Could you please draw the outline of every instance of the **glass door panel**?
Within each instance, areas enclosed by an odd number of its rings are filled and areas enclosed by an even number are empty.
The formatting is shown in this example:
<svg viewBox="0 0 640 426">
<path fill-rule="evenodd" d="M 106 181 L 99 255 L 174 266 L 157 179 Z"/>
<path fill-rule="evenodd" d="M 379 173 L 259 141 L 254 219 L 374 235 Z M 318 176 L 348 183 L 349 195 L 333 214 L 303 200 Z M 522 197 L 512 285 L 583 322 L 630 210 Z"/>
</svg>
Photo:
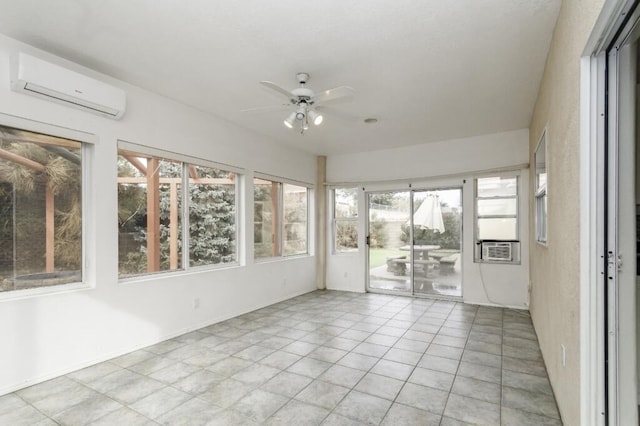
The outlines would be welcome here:
<svg viewBox="0 0 640 426">
<path fill-rule="evenodd" d="M 413 192 L 413 222 L 412 243 L 414 259 L 413 264 L 413 283 L 412 290 L 414 294 L 444 295 L 458 297 L 462 296 L 461 286 L 462 238 L 462 190 L 458 188 L 418 191 Z"/>
<path fill-rule="evenodd" d="M 368 218 L 368 288 L 373 291 L 394 292 L 411 294 L 412 289 L 411 282 L 412 261 L 410 253 L 410 242 L 408 233 L 410 221 L 410 203 L 411 191 L 406 191 L 369 193 L 367 198 Z"/>
</svg>

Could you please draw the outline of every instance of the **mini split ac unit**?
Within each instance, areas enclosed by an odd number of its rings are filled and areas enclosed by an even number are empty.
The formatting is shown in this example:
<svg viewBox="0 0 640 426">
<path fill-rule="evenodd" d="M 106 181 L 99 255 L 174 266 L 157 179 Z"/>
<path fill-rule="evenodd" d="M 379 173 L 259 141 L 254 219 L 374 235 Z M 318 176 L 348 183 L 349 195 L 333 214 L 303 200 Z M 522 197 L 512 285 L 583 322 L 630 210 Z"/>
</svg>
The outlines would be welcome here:
<svg viewBox="0 0 640 426">
<path fill-rule="evenodd" d="M 81 74 L 47 62 L 24 53 L 19 53 L 11 59 L 11 88 L 15 91 L 30 94 L 45 99 L 81 109 L 115 119 L 122 118 L 126 108 L 126 94 L 123 90 Z"/>
</svg>

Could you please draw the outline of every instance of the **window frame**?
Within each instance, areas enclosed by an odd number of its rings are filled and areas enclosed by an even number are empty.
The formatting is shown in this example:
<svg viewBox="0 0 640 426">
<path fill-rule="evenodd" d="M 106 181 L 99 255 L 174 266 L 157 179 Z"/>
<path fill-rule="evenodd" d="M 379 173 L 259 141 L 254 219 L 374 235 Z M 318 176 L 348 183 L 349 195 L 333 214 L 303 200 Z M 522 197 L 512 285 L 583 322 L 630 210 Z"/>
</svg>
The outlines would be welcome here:
<svg viewBox="0 0 640 426">
<path fill-rule="evenodd" d="M 478 225 L 480 219 L 515 219 L 515 238 L 511 239 L 499 239 L 501 238 L 489 239 L 492 241 L 519 242 L 520 238 L 520 177 L 519 173 L 497 173 L 474 177 L 474 241 L 477 245 L 482 240 L 479 235 L 480 229 Z M 480 197 L 478 193 L 478 180 L 488 178 L 515 179 L 516 185 L 516 190 L 515 195 L 502 196 Z M 478 206 L 480 200 L 500 200 L 503 199 L 513 199 L 515 202 L 515 213 L 511 215 L 480 215 Z"/>
<path fill-rule="evenodd" d="M 122 150 L 179 163 L 181 164 L 181 183 L 182 189 L 180 197 L 181 207 L 180 211 L 181 217 L 180 223 L 182 235 L 180 239 L 182 246 L 182 252 L 180 256 L 181 267 L 176 269 L 163 270 L 133 274 L 121 275 L 118 265 L 118 282 L 124 283 L 134 281 L 143 281 L 152 277 L 177 275 L 195 272 L 216 270 L 237 267 L 241 265 L 240 255 L 242 251 L 241 246 L 243 244 L 240 223 L 242 216 L 240 211 L 242 192 L 242 187 L 241 183 L 244 176 L 244 171 L 236 167 L 182 154 L 150 147 L 118 139 L 117 146 L 117 158 Z M 190 261 L 189 211 L 190 203 L 189 190 L 190 180 L 188 169 L 190 165 L 216 169 L 235 174 L 234 193 L 234 200 L 235 218 L 234 222 L 235 238 L 235 260 L 231 262 L 222 262 L 191 266 Z M 118 258 L 120 252 L 118 248 Z"/>
<path fill-rule="evenodd" d="M 358 187 L 335 187 L 330 190 L 331 200 L 332 239 L 332 255 L 346 255 L 357 254 L 360 250 L 358 230 L 358 225 L 359 219 L 358 212 L 359 194 Z M 356 191 L 356 216 L 352 217 L 338 217 L 336 214 L 336 191 L 342 189 L 347 190 L 352 189 Z M 340 250 L 337 243 L 338 235 L 338 222 L 347 223 L 353 223 L 356 228 L 356 242 L 358 245 L 355 249 L 347 250 Z"/>
<path fill-rule="evenodd" d="M 541 136 L 536 146 L 534 153 L 534 223 L 535 239 L 537 243 L 543 246 L 547 246 L 548 240 L 548 158 L 547 129 L 545 128 L 542 132 Z M 541 147 L 544 148 L 544 166 L 543 173 L 539 173 L 538 166 L 538 154 Z M 540 184 L 540 175 L 545 174 L 545 180 L 544 184 Z"/>
<path fill-rule="evenodd" d="M 64 292 L 89 290 L 95 287 L 95 262 L 90 263 L 88 254 L 95 252 L 95 236 L 93 224 L 95 220 L 94 210 L 90 203 L 91 195 L 89 188 L 93 188 L 93 171 L 91 167 L 94 157 L 94 146 L 100 142 L 97 135 L 89 132 L 63 127 L 19 117 L 0 113 L 0 125 L 37 134 L 42 134 L 75 141 L 81 143 L 81 192 L 81 249 L 81 280 L 76 282 L 6 291 L 0 293 L 0 301 L 25 299 Z"/>
<path fill-rule="evenodd" d="M 254 262 L 258 263 L 271 261 L 281 259 L 286 259 L 298 257 L 306 257 L 311 256 L 311 210 L 312 206 L 311 201 L 312 197 L 313 185 L 303 182 L 283 178 L 261 173 L 254 173 L 253 180 L 254 185 L 252 201 L 253 208 L 252 212 L 255 212 L 256 199 L 255 198 L 255 179 L 265 180 L 278 184 L 277 205 L 277 221 L 275 239 L 278 244 L 278 252 L 269 256 L 256 256 L 255 219 L 253 222 L 253 254 Z M 285 254 L 284 249 L 285 237 L 285 213 L 284 184 L 306 188 L 306 230 L 305 234 L 306 244 L 306 249 L 304 253 Z"/>
</svg>

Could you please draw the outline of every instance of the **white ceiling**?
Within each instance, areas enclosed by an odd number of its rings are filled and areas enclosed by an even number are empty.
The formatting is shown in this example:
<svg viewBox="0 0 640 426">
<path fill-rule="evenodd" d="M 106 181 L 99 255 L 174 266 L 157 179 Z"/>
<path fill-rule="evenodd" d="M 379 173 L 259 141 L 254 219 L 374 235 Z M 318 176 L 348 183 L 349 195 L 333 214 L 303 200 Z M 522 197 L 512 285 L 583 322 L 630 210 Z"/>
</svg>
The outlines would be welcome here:
<svg viewBox="0 0 640 426">
<path fill-rule="evenodd" d="M 209 112 L 274 139 L 316 154 L 327 155 L 387 148 L 528 128 L 561 0 L 324 0 L 320 1 L 210 0 L 0 0 L 0 29 L 2 33 L 88 67 Z M 322 124 L 301 135 L 283 126 L 287 111 L 240 112 L 247 108 L 280 104 L 282 99 L 257 83 L 262 80 L 273 81 L 290 90 L 296 87 L 295 73 L 310 72 L 309 88 L 318 91 L 348 84 L 357 92 L 352 100 L 333 103 Z M 363 118 L 376 117 L 378 124 L 363 124 Z"/>
</svg>

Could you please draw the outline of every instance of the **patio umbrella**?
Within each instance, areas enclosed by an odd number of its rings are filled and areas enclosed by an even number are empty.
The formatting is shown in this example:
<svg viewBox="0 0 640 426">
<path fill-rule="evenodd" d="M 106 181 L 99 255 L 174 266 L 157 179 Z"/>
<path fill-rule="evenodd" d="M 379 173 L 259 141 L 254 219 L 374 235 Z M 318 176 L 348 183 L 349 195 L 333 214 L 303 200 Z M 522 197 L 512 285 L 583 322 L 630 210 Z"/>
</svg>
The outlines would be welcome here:
<svg viewBox="0 0 640 426">
<path fill-rule="evenodd" d="M 443 233 L 445 229 L 443 221 L 441 207 L 438 196 L 433 194 L 428 194 L 426 198 L 415 213 L 413 217 L 414 222 L 414 226 L 426 228 L 439 233 Z"/>
</svg>

